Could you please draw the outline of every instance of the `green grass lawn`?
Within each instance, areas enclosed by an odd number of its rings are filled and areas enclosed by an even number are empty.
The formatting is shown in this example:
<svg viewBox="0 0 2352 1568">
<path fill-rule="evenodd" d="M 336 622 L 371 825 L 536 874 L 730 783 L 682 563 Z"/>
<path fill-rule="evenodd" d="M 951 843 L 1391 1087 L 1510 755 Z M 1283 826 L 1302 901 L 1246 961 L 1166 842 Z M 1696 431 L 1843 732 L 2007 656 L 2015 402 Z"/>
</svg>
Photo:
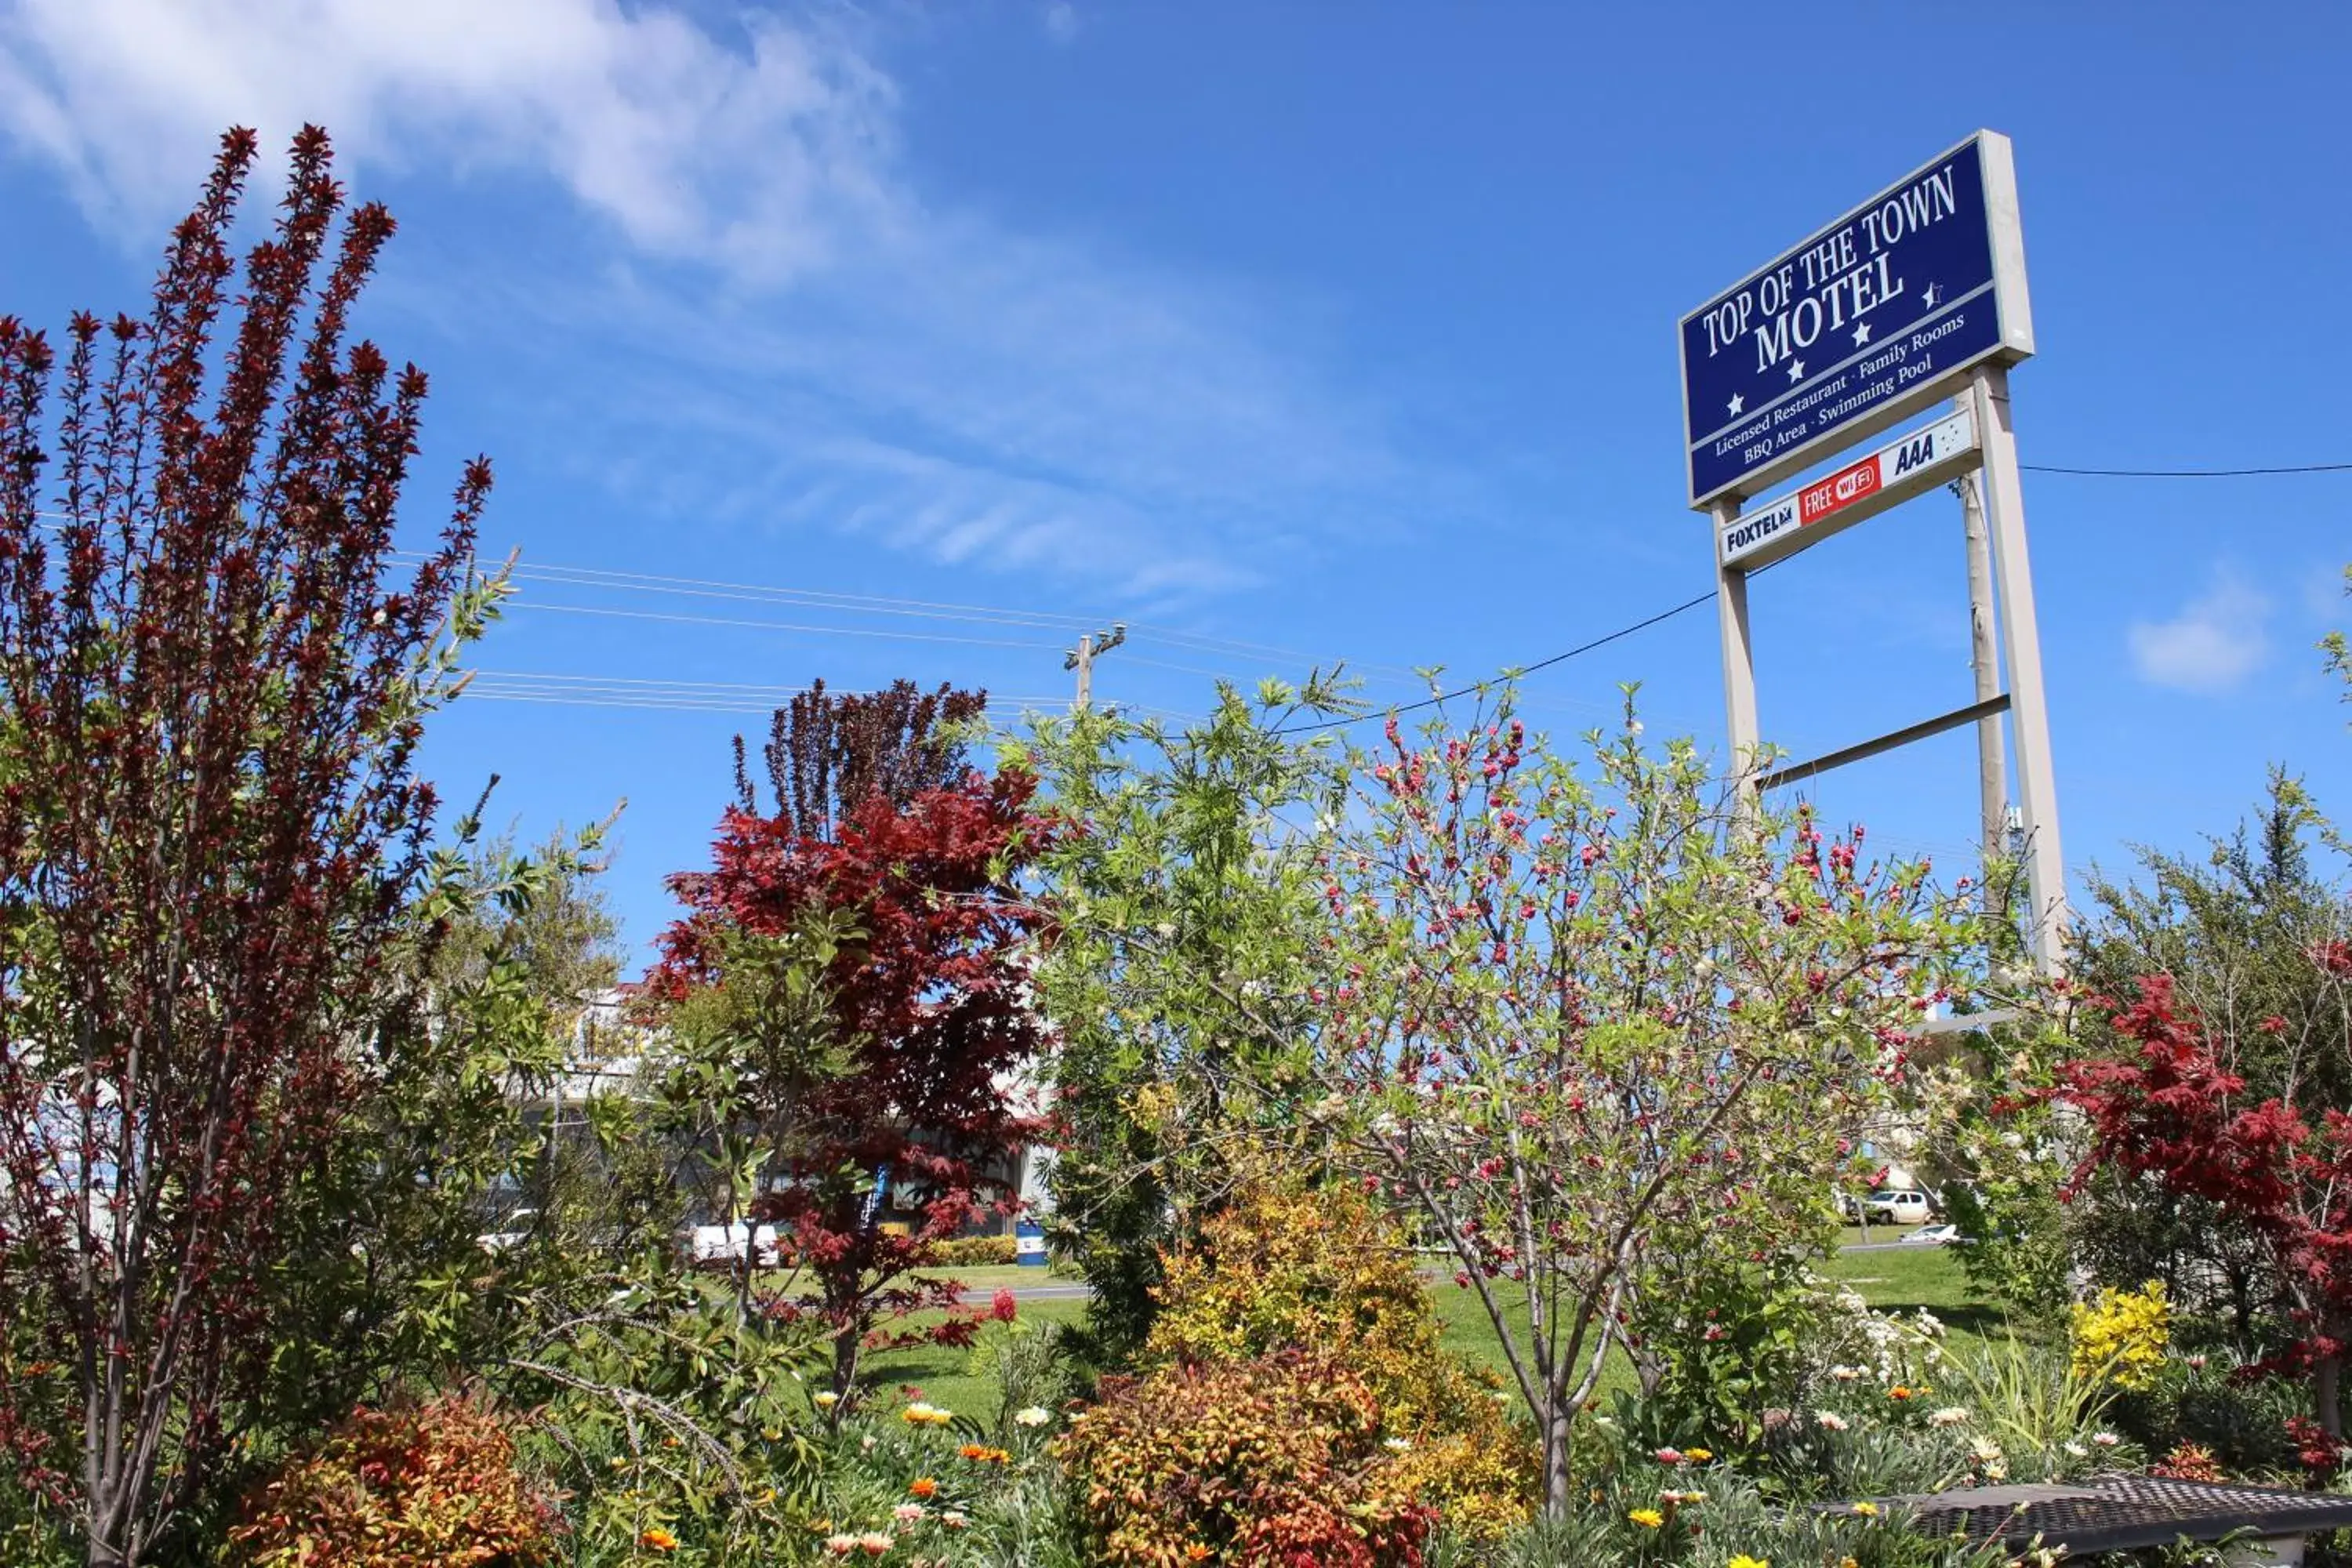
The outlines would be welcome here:
<svg viewBox="0 0 2352 1568">
<path fill-rule="evenodd" d="M 968 1291 L 991 1291 L 1001 1287 L 1016 1289 L 1044 1285 L 1066 1285 L 1077 1282 L 1081 1278 L 1074 1268 L 1025 1267 L 1015 1265 L 991 1265 L 939 1268 L 927 1271 L 927 1276 L 953 1279 Z M 771 1270 L 761 1273 L 754 1286 L 761 1291 L 814 1291 L 814 1282 L 804 1274 Z"/>
<path fill-rule="evenodd" d="M 1823 1278 L 1851 1286 L 1877 1310 L 1907 1313 L 1924 1308 L 1948 1325 L 1954 1348 L 1962 1352 L 2009 1331 L 1998 1312 L 1972 1300 L 1956 1259 L 1943 1248 L 1924 1247 L 1915 1249 L 1835 1254 L 1820 1268 Z M 921 1387 L 924 1398 L 959 1413 L 984 1419 L 994 1416 L 998 1399 L 993 1372 L 994 1346 L 1005 1330 L 992 1326 L 972 1351 L 925 1349 L 870 1356 L 866 1362 L 871 1385 L 887 1394 L 907 1384 Z M 1440 1277 L 1431 1281 L 1431 1299 L 1442 1322 L 1444 1344 L 1475 1364 L 1491 1368 L 1509 1381 L 1508 1365 L 1476 1294 Z M 1047 1271 L 1006 1267 L 953 1270 L 954 1277 L 974 1289 L 1042 1282 Z M 1020 1306 L 1020 1321 L 1077 1321 L 1086 1309 L 1082 1300 L 1024 1300 Z M 1604 1370 L 1602 1391 L 1632 1386 L 1632 1370 L 1621 1351 Z M 1523 1308 L 1513 1318 L 1524 1325 Z"/>
<path fill-rule="evenodd" d="M 892 1400 L 902 1386 L 920 1387 L 922 1399 L 961 1415 L 987 1421 L 997 1415 L 1000 1394 L 995 1371 L 995 1350 L 1011 1328 L 991 1324 L 969 1351 L 934 1346 L 866 1356 L 864 1385 Z M 1085 1313 L 1085 1300 L 1071 1298 L 1022 1302 L 1016 1327 L 1045 1322 L 1076 1323 Z M 958 1271 L 958 1278 L 988 1270 Z"/>
</svg>

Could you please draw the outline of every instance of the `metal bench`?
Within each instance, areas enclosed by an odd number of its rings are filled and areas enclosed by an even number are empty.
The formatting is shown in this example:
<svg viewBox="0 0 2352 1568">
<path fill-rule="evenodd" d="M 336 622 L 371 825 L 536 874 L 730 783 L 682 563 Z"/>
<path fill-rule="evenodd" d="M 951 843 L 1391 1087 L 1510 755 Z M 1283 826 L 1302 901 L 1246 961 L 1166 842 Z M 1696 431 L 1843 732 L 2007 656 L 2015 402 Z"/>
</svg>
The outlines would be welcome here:
<svg viewBox="0 0 2352 1568">
<path fill-rule="evenodd" d="M 2250 1549 L 2242 1559 L 2249 1563 L 2300 1564 L 2306 1535 L 2352 1526 L 2352 1497 L 2251 1486 L 2205 1483 L 2140 1476 L 2116 1476 L 2072 1484 L 2014 1485 L 1962 1489 L 1886 1500 L 1907 1510 L 1916 1532 L 1937 1535 L 1961 1534 L 1973 1545 L 1995 1541 L 2021 1549 L 2036 1537 L 2069 1560 L 2171 1544 L 2181 1538 L 2210 1543 L 2251 1530 L 2269 1556 Z"/>
</svg>

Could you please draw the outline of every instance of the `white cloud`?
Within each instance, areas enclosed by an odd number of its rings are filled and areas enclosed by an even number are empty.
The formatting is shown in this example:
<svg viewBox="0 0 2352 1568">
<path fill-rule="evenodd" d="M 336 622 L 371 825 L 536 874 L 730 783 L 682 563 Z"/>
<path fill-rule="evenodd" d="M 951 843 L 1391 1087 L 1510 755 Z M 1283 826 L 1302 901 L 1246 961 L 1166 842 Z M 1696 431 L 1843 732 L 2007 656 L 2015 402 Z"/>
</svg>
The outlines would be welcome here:
<svg viewBox="0 0 2352 1568">
<path fill-rule="evenodd" d="M 304 120 L 328 124 L 352 165 L 430 160 L 541 169 L 649 253 L 709 259 L 751 274 L 776 276 L 824 260 L 832 243 L 885 218 L 893 93 L 840 33 L 750 20 L 730 47 L 668 10 L 593 0 L 21 0 L 0 24 L 0 124 L 61 166 L 83 207 L 103 222 L 145 224 L 184 203 L 220 131 L 232 122 L 256 125 L 274 149 Z"/>
<path fill-rule="evenodd" d="M 1371 527 L 1413 495 L 1368 392 L 1327 371 L 1310 301 L 1257 300 L 1242 289 L 1166 273 L 1097 240 L 1010 231 L 978 209 L 925 199 L 899 163 L 897 87 L 837 12 L 762 16 L 715 34 L 673 6 L 581 0 L 21 0 L 0 15 L 0 128 L 58 168 L 92 218 L 140 244 L 186 202 L 223 126 L 253 123 L 275 148 L 305 119 L 328 125 L 352 176 L 381 165 L 422 174 L 520 174 L 547 180 L 612 227 L 629 260 L 604 266 L 593 247 L 541 240 L 501 283 L 472 272 L 429 306 L 479 313 L 467 336 L 501 332 L 500 313 L 521 312 L 542 354 L 634 353 L 641 372 L 622 377 L 576 361 L 535 384 L 604 402 L 570 416 L 609 427 L 677 510 L 717 509 L 779 527 L 821 495 L 837 526 L 947 562 L 980 556 L 1155 592 L 1212 591 L 1258 578 L 1282 538 Z M 720 460 L 683 466 L 644 449 L 664 440 Z M 1046 6 L 1043 25 L 1059 37 L 1080 21 L 1067 5 Z"/>
<path fill-rule="evenodd" d="M 2272 608 L 2269 598 L 2225 570 L 2218 574 L 2210 588 L 2170 621 L 2136 623 L 2128 629 L 2128 646 L 2139 676 L 2152 684 L 2196 693 L 2219 693 L 2235 687 L 2264 662 L 2269 653 L 2265 626 Z"/>
<path fill-rule="evenodd" d="M 1080 27 L 1080 16 L 1072 0 L 1050 0 L 1042 12 L 1042 24 L 1049 37 L 1055 42 L 1066 44 L 1075 39 Z"/>
</svg>

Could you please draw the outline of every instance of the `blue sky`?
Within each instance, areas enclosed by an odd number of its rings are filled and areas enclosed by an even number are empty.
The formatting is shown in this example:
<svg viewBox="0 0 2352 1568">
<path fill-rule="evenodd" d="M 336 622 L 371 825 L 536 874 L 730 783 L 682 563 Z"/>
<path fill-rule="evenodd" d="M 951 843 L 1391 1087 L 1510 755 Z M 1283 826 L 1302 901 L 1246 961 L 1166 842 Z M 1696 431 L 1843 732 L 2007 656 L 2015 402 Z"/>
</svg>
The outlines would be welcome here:
<svg viewBox="0 0 2352 1568">
<path fill-rule="evenodd" d="M 1248 678 L 1345 656 L 1381 700 L 1412 697 L 1414 666 L 1470 677 L 1540 658 L 1706 589 L 1708 533 L 1682 500 L 1674 326 L 1682 311 L 1980 125 L 2014 138 L 2040 355 L 2013 377 L 2023 459 L 2097 468 L 2242 466 L 2352 459 L 2337 352 L 2352 228 L 2342 197 L 2352 13 L 2337 5 L 1628 6 L 1035 3 L 772 6 L 560 0 L 0 0 L 0 309 L 57 326 L 73 307 L 132 308 L 223 125 L 327 123 L 359 193 L 390 202 L 404 226 L 365 324 L 436 379 L 410 517 L 422 536 L 464 455 L 490 452 L 501 476 L 486 535 L 533 575 L 481 655 L 481 691 L 441 720 L 428 758 L 454 797 L 500 773 L 498 813 L 530 836 L 627 804 L 612 884 L 636 943 L 668 915 L 663 875 L 703 863 L 738 731 L 761 731 L 772 688 L 955 679 L 1017 702 L 1066 698 L 1061 653 L 1085 617 L 1139 626 L 1098 670 L 1099 696 L 1171 712 L 1199 711 L 1213 671 Z M 2340 593 L 2352 476 L 2160 482 L 2027 475 L 2026 493 L 2069 860 L 2121 866 L 2135 841 L 2182 848 L 2235 819 L 2282 761 L 2352 815 L 2352 735 L 2311 644 L 2352 616 Z M 1970 696 L 1958 506 L 1938 493 L 1809 552 L 1755 588 L 1765 733 L 1802 756 L 1959 705 Z M 1652 728 L 1721 736 L 1716 627 L 1703 609 L 1530 679 L 1533 714 L 1563 733 L 1586 728 L 1636 679 Z M 1958 869 L 1974 836 L 1973 750 L 1959 733 L 1824 780 L 1823 806 Z"/>
</svg>

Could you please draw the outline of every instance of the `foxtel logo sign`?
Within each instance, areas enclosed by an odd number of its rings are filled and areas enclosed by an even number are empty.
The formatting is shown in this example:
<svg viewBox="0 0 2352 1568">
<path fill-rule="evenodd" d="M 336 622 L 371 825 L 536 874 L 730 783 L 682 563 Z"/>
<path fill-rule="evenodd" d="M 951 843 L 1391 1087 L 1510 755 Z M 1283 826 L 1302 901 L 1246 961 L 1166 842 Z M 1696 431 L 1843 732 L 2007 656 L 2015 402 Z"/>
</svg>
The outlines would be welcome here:
<svg viewBox="0 0 2352 1568">
<path fill-rule="evenodd" d="M 1721 558 L 1727 565 L 1767 552 L 1775 556 L 1787 553 L 1797 542 L 1786 536 L 1825 521 L 1856 521 L 1879 508 L 1860 506 L 1909 482 L 1915 487 L 1922 475 L 1975 448 L 1972 416 L 1963 411 L 1908 436 L 1834 473 L 1736 519 L 1722 531 Z M 1885 496 L 1889 503 L 1902 497 Z"/>
</svg>

